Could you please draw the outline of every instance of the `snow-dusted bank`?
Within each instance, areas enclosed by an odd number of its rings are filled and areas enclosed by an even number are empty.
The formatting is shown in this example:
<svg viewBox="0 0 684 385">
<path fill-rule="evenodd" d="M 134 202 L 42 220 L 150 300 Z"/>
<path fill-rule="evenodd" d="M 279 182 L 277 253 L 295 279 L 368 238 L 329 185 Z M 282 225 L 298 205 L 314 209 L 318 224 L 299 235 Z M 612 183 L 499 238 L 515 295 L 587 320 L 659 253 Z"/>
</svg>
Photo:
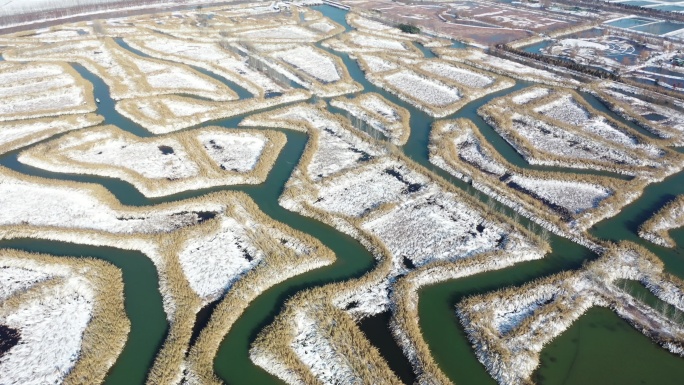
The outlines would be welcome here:
<svg viewBox="0 0 684 385">
<path fill-rule="evenodd" d="M 82 132 L 73 133 L 22 152 L 18 158 L 20 162 L 55 172 L 88 174 L 118 178 L 131 183 L 146 196 L 154 197 L 222 185 L 257 184 L 264 181 L 286 141 L 285 134 L 273 131 L 253 131 L 245 130 L 229 131 L 219 128 L 206 128 L 147 139 L 142 139 L 112 126 L 108 126 Z"/>
<path fill-rule="evenodd" d="M 271 329 L 263 333 L 252 350 L 252 358 L 267 370 L 292 383 L 306 383 L 311 376 L 330 384 L 336 376 L 373 383 L 377 372 L 362 370 L 363 358 L 357 356 L 331 357 L 324 367 L 319 361 L 333 345 L 333 350 L 346 348 L 344 334 L 330 335 L 306 320 L 314 316 L 300 313 L 314 311 L 321 317 L 343 313 L 335 319 L 345 325 L 346 341 L 364 352 L 365 341 L 355 337 L 357 330 L 352 321 L 392 308 L 389 295 L 398 277 L 417 268 L 441 261 L 469 260 L 487 254 L 492 260 L 482 257 L 483 266 L 496 267 L 494 251 L 502 251 L 512 261 L 542 258 L 548 247 L 544 241 L 481 204 L 374 140 L 368 135 L 353 128 L 348 120 L 328 113 L 322 106 L 297 105 L 248 117 L 240 125 L 268 127 L 283 127 L 308 132 L 311 138 L 301 161 L 288 183 L 279 202 L 286 208 L 320 220 L 360 240 L 380 261 L 376 269 L 359 279 L 344 284 L 327 286 L 312 296 L 333 304 L 337 312 L 319 312 L 306 295 L 292 302 Z M 287 330 L 288 339 L 275 340 L 275 330 Z"/>
<path fill-rule="evenodd" d="M 232 117 L 293 102 L 301 101 L 311 98 L 311 92 L 304 90 L 293 90 L 282 95 L 269 98 L 254 98 L 230 102 L 216 102 L 175 95 L 169 95 L 145 98 L 127 99 L 117 104 L 116 109 L 123 115 L 144 127 L 149 131 L 156 134 L 164 134 L 195 126 L 204 122 Z"/>
<path fill-rule="evenodd" d="M 662 142 L 656 141 L 624 125 L 593 108 L 576 93 L 563 89 L 553 89 L 537 97 L 525 96 L 538 91 L 533 90 L 521 90 L 515 94 L 496 99 L 479 109 L 478 113 L 531 164 L 604 170 L 635 176 L 649 182 L 659 181 L 681 169 L 684 159 L 680 154 L 662 146 Z"/>
<path fill-rule="evenodd" d="M 663 207 L 639 227 L 639 236 L 656 244 L 666 247 L 676 247 L 675 242 L 668 233 L 672 230 L 684 226 L 684 195 L 680 195 Z"/>
<path fill-rule="evenodd" d="M 520 214 L 533 220 L 548 230 L 591 248 L 595 248 L 592 242 L 587 239 L 583 232 L 595 223 L 618 213 L 620 209 L 638 197 L 647 183 L 637 179 L 629 181 L 602 176 L 564 173 L 541 172 L 519 168 L 507 162 L 494 148 L 471 121 L 463 119 L 453 121 L 436 122 L 431 132 L 430 143 L 430 161 L 453 175 L 470 183 L 477 189 L 511 207 Z M 517 100 L 528 95 L 520 94 Z"/>
<path fill-rule="evenodd" d="M 480 361 L 500 384 L 528 384 L 540 361 L 540 353 L 545 345 L 561 334 L 591 307 L 600 306 L 610 308 L 640 331 L 676 355 L 684 355 L 684 326 L 679 322 L 639 301 L 619 287 L 617 281 L 625 279 L 639 281 L 661 300 L 674 306 L 680 310 L 684 310 L 684 282 L 664 272 L 663 264 L 658 258 L 643 248 L 631 243 L 622 243 L 609 249 L 605 255 L 577 271 L 563 273 L 520 287 L 501 290 L 490 294 L 475 296 L 461 302 L 457 308 L 457 313 Z"/>
<path fill-rule="evenodd" d="M 0 382 L 8 384 L 27 384 L 64 383 L 101 383 L 123 349 L 130 327 L 124 308 L 122 273 L 116 268 L 106 263 L 91 259 L 55 257 L 5 250 L 0 253 L 0 325 L 10 328 L 16 332 L 16 344 L 0 355 Z"/>
<path fill-rule="evenodd" d="M 387 100 L 380 95 L 372 93 L 365 93 L 353 98 L 340 98 L 334 99 L 330 102 L 331 106 L 339 108 L 346 111 L 354 126 L 360 129 L 364 130 L 369 127 L 380 133 L 392 143 L 396 145 L 404 145 L 407 141 L 410 134 L 410 116 L 407 110 Z"/>
</svg>

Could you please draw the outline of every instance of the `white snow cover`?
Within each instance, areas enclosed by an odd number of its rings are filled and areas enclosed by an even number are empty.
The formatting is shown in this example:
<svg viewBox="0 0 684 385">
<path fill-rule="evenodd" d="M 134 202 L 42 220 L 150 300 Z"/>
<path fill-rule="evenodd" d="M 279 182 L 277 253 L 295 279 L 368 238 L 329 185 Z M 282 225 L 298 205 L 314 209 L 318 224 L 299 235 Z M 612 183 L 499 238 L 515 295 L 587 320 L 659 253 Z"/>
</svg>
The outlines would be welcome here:
<svg viewBox="0 0 684 385">
<path fill-rule="evenodd" d="M 9 150 L 25 145 L 29 145 L 35 143 L 48 137 L 54 133 L 59 133 L 71 130 L 75 130 L 93 125 L 99 122 L 101 118 L 93 119 L 94 116 L 81 115 L 71 118 L 55 118 L 47 120 L 43 119 L 35 120 L 23 120 L 0 123 L 0 146 L 6 145 L 15 142 L 15 145 L 10 146 Z M 29 138 L 33 135 L 38 135 L 30 140 Z"/>
<path fill-rule="evenodd" d="M 181 208 L 174 212 L 167 210 L 145 213 L 119 213 L 100 201 L 90 191 L 53 184 L 41 184 L 18 179 L 11 176 L 4 175 L 0 177 L 0 208 L 0 225 L 18 225 L 49 226 L 98 230 L 116 233 L 132 233 L 136 232 L 149 233 L 167 232 L 185 226 L 197 223 L 199 217 L 193 212 L 187 212 L 195 207 L 188 207 L 183 213 Z M 201 211 L 210 211 L 212 206 L 207 205 L 197 209 Z M 27 197 L 31 197 L 31 203 L 27 204 Z"/>
<path fill-rule="evenodd" d="M 375 209 L 380 205 L 401 199 L 403 194 L 408 194 L 407 185 L 411 183 L 426 184 L 428 179 L 410 170 L 396 162 L 384 160 L 369 165 L 360 169 L 356 169 L 332 181 L 324 182 L 319 189 L 318 198 L 312 206 L 331 212 L 351 216 L 360 216 Z M 407 182 L 402 182 L 397 177 L 393 176 L 388 172 L 398 173 Z"/>
<path fill-rule="evenodd" d="M 19 343 L 0 359 L 0 383 L 7 384 L 38 385 L 61 383 L 76 362 L 80 352 L 83 333 L 89 322 L 93 311 L 94 294 L 87 282 L 80 278 L 73 277 L 43 293 L 41 297 L 31 299 L 21 305 L 17 311 L 0 318 L 0 323 L 20 331 L 21 337 Z"/>
<path fill-rule="evenodd" d="M 30 287 L 51 277 L 51 275 L 45 272 L 28 269 L 22 267 L 6 266 L 0 266 L 0 303 L 16 292 L 22 292 Z"/>
<path fill-rule="evenodd" d="M 199 168 L 186 152 L 183 146 L 174 139 L 165 139 L 155 142 L 133 142 L 121 137 L 114 137 L 111 131 L 107 137 L 83 135 L 80 140 L 65 146 L 63 154 L 73 160 L 86 163 L 109 165 L 121 167 L 131 170 L 146 178 L 155 179 L 183 179 L 192 177 L 197 175 Z M 80 150 L 74 147 L 82 145 L 87 143 L 93 146 L 86 149 Z M 164 153 L 164 146 L 170 148 L 173 153 Z"/>
<path fill-rule="evenodd" d="M 598 43 L 581 39 L 567 38 L 566 39 L 562 39 L 556 42 L 556 44 L 559 44 L 566 48 L 570 47 L 587 48 L 591 48 L 597 50 L 607 50 L 609 46 L 602 44 Z"/>
<path fill-rule="evenodd" d="M 31 63 L 20 65 L 9 62 L 0 62 L 0 120 L 16 118 L 23 118 L 38 117 L 52 114 L 81 113 L 88 112 L 93 109 L 86 104 L 86 97 L 85 90 L 76 83 L 76 79 L 70 74 L 66 73 L 62 66 L 55 64 L 43 63 L 39 64 Z"/>
<path fill-rule="evenodd" d="M 255 247 L 245 231 L 244 225 L 232 218 L 222 217 L 219 232 L 199 238 L 190 239 L 179 254 L 179 260 L 184 273 L 194 291 L 204 299 L 214 299 L 221 295 L 233 285 L 242 275 L 256 266 L 264 257 L 263 252 Z M 246 258 L 252 258 L 251 262 Z"/>
<path fill-rule="evenodd" d="M 243 38 L 259 40 L 279 40 L 284 39 L 314 41 L 318 35 L 312 31 L 300 26 L 294 25 L 284 25 L 282 26 L 256 30 L 250 30 L 236 33 L 235 35 Z"/>
<path fill-rule="evenodd" d="M 214 72 L 228 79 L 234 80 L 239 84 L 254 93 L 260 92 L 250 84 L 235 76 L 239 74 L 246 80 L 259 86 L 262 92 L 279 92 L 283 89 L 262 72 L 258 71 L 247 65 L 246 59 L 236 57 L 215 43 L 209 43 L 185 40 L 165 35 L 158 34 L 144 36 L 144 40 L 125 40 L 132 46 L 153 56 L 161 58 L 172 56 L 180 59 L 185 63 L 194 65 Z"/>
<path fill-rule="evenodd" d="M 381 58 L 376 56 L 368 55 L 359 55 L 359 58 L 365 61 L 369 68 L 370 72 L 376 73 L 377 72 L 383 72 L 398 69 L 399 67 L 397 64 Z"/>
<path fill-rule="evenodd" d="M 146 80 L 152 87 L 160 89 L 196 89 L 209 92 L 217 92 L 217 85 L 201 77 L 182 68 L 176 67 L 160 69 L 159 72 L 147 76 Z"/>
<path fill-rule="evenodd" d="M 595 184 L 556 180 L 547 180 L 514 175 L 509 180 L 534 193 L 544 199 L 567 209 L 573 213 L 578 214 L 586 210 L 597 207 L 601 201 L 612 195 L 612 190 Z"/>
<path fill-rule="evenodd" d="M 395 258 L 405 256 L 411 259 L 417 267 L 427 262 L 442 259 L 458 259 L 497 249 L 505 245 L 508 234 L 498 225 L 490 223 L 477 212 L 457 199 L 452 194 L 434 191 L 412 199 L 405 200 L 388 212 L 363 224 L 363 228 L 376 234 L 387 246 Z M 482 225 L 481 230 L 477 230 L 478 225 Z"/>
<path fill-rule="evenodd" d="M 417 99 L 423 103 L 433 106 L 445 106 L 456 102 L 461 99 L 461 94 L 459 90 L 454 87 L 450 87 L 442 83 L 420 76 L 413 71 L 405 70 L 400 71 L 389 75 L 384 78 L 389 84 L 395 87 L 401 92 L 412 97 Z"/>
<path fill-rule="evenodd" d="M 533 144 L 536 149 L 559 156 L 571 159 L 575 158 L 602 161 L 616 164 L 620 162 L 636 166 L 651 163 L 646 160 L 640 160 L 629 154 L 616 148 L 607 146 L 599 142 L 593 141 L 576 134 L 526 116 L 513 113 L 513 130 Z M 573 143 L 579 143 L 583 145 L 579 146 Z M 542 160 L 534 160 L 539 162 Z"/>
<path fill-rule="evenodd" d="M 511 100 L 516 104 L 523 105 L 528 103 L 532 101 L 543 97 L 548 95 L 552 91 L 548 88 L 534 87 L 527 90 L 517 95 L 512 97 Z"/>
<path fill-rule="evenodd" d="M 360 139 L 349 131 L 343 128 L 339 122 L 310 105 L 301 105 L 288 108 L 286 112 L 272 117 L 273 120 L 293 120 L 308 124 L 319 133 L 318 150 L 315 154 L 307 170 L 310 177 L 315 181 L 354 166 L 362 159 L 378 155 L 378 150 Z"/>
<path fill-rule="evenodd" d="M 327 21 L 323 20 L 324 21 L 320 21 L 313 23 L 309 24 L 308 27 L 314 29 L 323 33 L 327 33 L 331 31 L 336 27 Z"/>
<path fill-rule="evenodd" d="M 312 47 L 307 45 L 303 45 L 296 48 L 288 50 L 276 52 L 271 55 L 282 60 L 309 75 L 325 83 L 329 83 L 337 81 L 341 79 L 340 75 L 333 59 Z"/>
<path fill-rule="evenodd" d="M 364 34 L 353 32 L 349 33 L 350 41 L 359 46 L 366 48 L 370 48 L 394 51 L 408 51 L 401 41 Z"/>
<path fill-rule="evenodd" d="M 563 95 L 563 96 L 551 102 L 535 108 L 535 111 L 540 113 L 545 116 L 566 123 L 595 134 L 608 140 L 633 148 L 636 146 L 636 139 L 629 136 L 614 127 L 603 116 L 593 116 L 570 95 Z"/>
<path fill-rule="evenodd" d="M 483 88 L 488 86 L 494 82 L 493 78 L 472 71 L 439 61 L 428 61 L 418 67 L 423 70 L 452 80 L 463 85 L 474 88 Z"/>
<path fill-rule="evenodd" d="M 198 140 L 200 141 L 211 158 L 223 169 L 238 172 L 247 172 L 254 169 L 259 160 L 268 139 L 264 136 L 244 133 L 217 133 L 213 132 L 211 133 L 203 133 L 198 136 Z"/>
</svg>

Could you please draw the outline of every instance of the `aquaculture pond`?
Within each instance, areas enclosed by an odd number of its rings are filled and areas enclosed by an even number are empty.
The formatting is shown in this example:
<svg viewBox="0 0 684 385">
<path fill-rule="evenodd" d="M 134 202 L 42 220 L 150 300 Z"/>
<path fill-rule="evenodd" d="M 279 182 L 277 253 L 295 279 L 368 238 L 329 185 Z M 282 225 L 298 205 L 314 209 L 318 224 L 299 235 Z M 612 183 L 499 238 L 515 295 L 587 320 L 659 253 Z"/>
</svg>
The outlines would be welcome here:
<svg viewBox="0 0 684 385">
<path fill-rule="evenodd" d="M 629 28 L 633 30 L 650 33 L 660 35 L 679 30 L 684 28 L 684 24 L 674 22 L 666 21 L 655 23 Z"/>
<path fill-rule="evenodd" d="M 260 331 L 274 319 L 287 299 L 298 291 L 360 276 L 373 268 L 376 262 L 368 251 L 355 240 L 322 223 L 286 210 L 278 204 L 278 199 L 303 152 L 308 139 L 305 134 L 288 130 L 281 130 L 287 137 L 287 143 L 264 184 L 253 186 L 219 187 L 151 199 L 146 198 L 131 185 L 118 179 L 47 172 L 17 162 L 18 150 L 1 156 L 0 164 L 22 173 L 48 178 L 100 184 L 113 193 L 125 205 L 144 206 L 201 196 L 214 191 L 237 190 L 247 193 L 267 216 L 318 239 L 335 252 L 337 260 L 334 264 L 290 279 L 269 289 L 249 305 L 222 342 L 214 363 L 215 372 L 227 384 L 263 385 L 282 384 L 280 380 L 253 364 L 247 355 L 250 345 Z M 588 249 L 565 239 L 552 235 L 550 240 L 553 251 L 542 260 L 522 263 L 510 268 L 428 286 L 420 291 L 419 315 L 422 331 L 439 365 L 454 382 L 460 384 L 495 384 L 477 359 L 455 315 L 455 305 L 465 297 L 527 282 L 536 278 L 579 267 L 586 261 L 598 257 Z M 653 383 L 666 384 L 668 379 L 683 377 L 684 361 L 668 353 L 608 311 L 592 310 L 544 351 L 543 366 L 537 375 L 545 384 L 611 383 L 604 378 L 610 371 L 597 371 L 599 357 L 609 369 L 622 362 L 639 362 L 628 367 L 623 384 L 637 378 L 653 379 Z M 168 327 L 161 305 L 157 273 L 151 262 L 143 254 L 115 249 L 25 239 L 0 242 L 0 247 L 62 255 L 91 257 L 106 260 L 122 269 L 126 294 L 126 310 L 131 322 L 131 338 L 107 378 L 107 384 L 142 384 Z M 673 233 L 680 247 L 670 251 L 647 243 L 636 237 L 636 227 L 673 196 L 684 192 L 684 174 L 679 174 L 648 188 L 641 197 L 619 215 L 596 226 L 592 234 L 597 237 L 616 241 L 626 239 L 645 245 L 662 258 L 671 273 L 684 277 L 684 258 L 679 253 L 684 242 L 681 231 Z M 370 84 L 356 62 L 349 55 L 325 49 L 341 58 L 354 80 L 364 86 L 364 92 L 375 92 L 410 111 L 411 135 L 408 143 L 400 149 L 411 159 L 484 202 L 490 202 L 488 198 L 429 162 L 427 145 L 433 119 L 389 93 Z M 449 118 L 469 118 L 478 126 L 497 151 L 508 161 L 523 168 L 571 173 L 583 173 L 573 169 L 531 166 L 476 113 L 477 109 L 491 100 L 533 85 L 528 82 L 517 82 L 514 87 L 471 102 Z M 361 322 L 361 328 L 404 382 L 410 384 L 414 378 L 406 358 L 401 355 L 387 328 L 389 314 L 382 314 Z M 151 133 L 116 112 L 106 84 L 84 68 L 74 64 L 74 68 L 95 86 L 95 96 L 99 98 L 98 113 L 104 116 L 106 124 L 113 124 L 138 136 L 149 137 Z M 328 6 L 315 6 L 317 10 L 351 30 L 345 19 L 346 11 Z M 234 130 L 244 115 L 206 123 L 200 126 L 219 126 Z M 250 98 L 250 94 L 219 77 L 213 76 L 239 92 L 240 98 Z M 509 216 L 519 218 L 511 210 L 495 202 L 490 203 Z M 521 223 L 540 232 L 539 227 L 522 218 Z M 202 314 L 203 323 L 212 315 L 210 306 Z M 428 58 L 432 55 L 427 48 L 417 45 Z M 131 49 L 120 41 L 122 48 Z"/>
<path fill-rule="evenodd" d="M 631 17 L 629 18 L 625 18 L 606 23 L 605 24 L 615 27 L 622 28 L 629 28 L 655 22 L 656 20 L 649 19 L 636 17 Z M 629 4 L 632 5 L 641 5 L 639 4 Z"/>
</svg>

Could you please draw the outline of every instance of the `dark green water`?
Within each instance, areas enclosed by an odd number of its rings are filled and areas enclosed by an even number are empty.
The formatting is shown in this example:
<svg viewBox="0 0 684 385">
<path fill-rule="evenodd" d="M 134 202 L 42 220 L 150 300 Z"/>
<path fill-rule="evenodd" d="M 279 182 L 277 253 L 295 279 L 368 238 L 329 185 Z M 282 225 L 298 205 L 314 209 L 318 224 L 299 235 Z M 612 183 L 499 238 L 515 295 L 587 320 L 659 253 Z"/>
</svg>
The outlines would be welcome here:
<svg viewBox="0 0 684 385">
<path fill-rule="evenodd" d="M 680 385 L 684 376 L 684 364 L 682 358 L 677 357 L 658 346 L 610 310 L 605 308 L 592 308 L 558 338 L 550 343 L 542 354 L 540 368 L 535 374 L 537 385 L 561 384 L 566 385 L 605 384 L 636 385 Z"/>
<path fill-rule="evenodd" d="M 42 253 L 60 256 L 85 257 L 97 258 L 108 262 L 121 269 L 124 283 L 125 310 L 131 323 L 131 330 L 124 349 L 116 364 L 110 371 L 105 381 L 106 385 L 129 384 L 143 384 L 149 369 L 152 365 L 157 352 L 166 336 L 168 325 L 162 303 L 162 298 L 158 288 L 158 279 L 157 270 L 149 258 L 142 253 L 106 247 L 97 247 L 50 241 L 29 239 L 0 240 L 0 248 L 18 249 L 29 252 Z"/>
<path fill-rule="evenodd" d="M 307 139 L 305 134 L 284 130 L 288 140 L 266 182 L 258 186 L 219 187 L 148 200 L 129 184 L 118 179 L 51 173 L 17 163 L 15 151 L 0 158 L 0 164 L 30 175 L 102 184 L 124 204 L 140 206 L 200 196 L 213 191 L 236 190 L 246 192 L 267 215 L 296 229 L 314 236 L 334 251 L 338 259 L 334 265 L 307 273 L 275 286 L 256 299 L 238 320 L 221 344 L 214 365 L 217 374 L 228 384 L 282 384 L 279 380 L 253 364 L 248 357 L 249 346 L 261 329 L 273 320 L 288 297 L 301 290 L 316 286 L 360 276 L 374 266 L 373 258 L 358 242 L 324 224 L 288 211 L 278 205 L 277 200 L 303 152 Z M 597 257 L 587 249 L 564 239 L 551 236 L 553 252 L 543 260 L 523 263 L 511 268 L 430 286 L 421 290 L 419 311 L 421 328 L 436 360 L 451 379 L 460 384 L 494 384 L 492 380 L 476 359 L 454 313 L 454 305 L 467 295 L 489 292 L 505 286 L 520 285 L 532 279 L 580 267 L 582 262 Z M 141 384 L 167 329 L 157 286 L 158 278 L 151 262 L 143 255 L 112 249 L 29 240 L 3 241 L 0 246 L 60 255 L 86 255 L 110 261 L 122 269 L 126 288 L 126 309 L 134 331 L 145 330 L 145 335 L 134 334 L 107 379 L 107 384 Z M 326 50 L 341 57 L 354 80 L 362 84 L 366 92 L 376 92 L 411 112 L 411 138 L 401 150 L 414 161 L 434 171 L 446 180 L 485 201 L 489 199 L 476 193 L 470 187 L 429 163 L 427 146 L 432 118 L 368 82 L 356 62 L 344 54 Z M 614 219 L 599 224 L 593 234 L 598 237 L 613 240 L 628 239 L 640 242 L 634 232 L 640 221 L 661 206 L 672 195 L 684 190 L 684 176 L 680 174 L 648 189 L 642 198 Z M 533 84 L 518 81 L 515 87 L 472 102 L 450 118 L 463 117 L 473 120 L 503 157 L 519 167 L 571 173 L 584 172 L 572 169 L 530 166 L 475 113 L 478 107 L 493 99 Z M 396 344 L 388 338 L 384 315 L 362 324 L 362 328 L 400 377 L 408 384 L 412 378 L 405 358 L 396 354 Z M 73 66 L 95 86 L 95 94 L 101 101 L 98 112 L 105 117 L 107 124 L 114 124 L 141 137 L 150 137 L 150 133 L 117 113 L 107 87 L 101 80 L 78 65 Z M 649 369 L 630 368 L 642 377 L 649 377 L 651 371 L 668 370 L 671 363 L 662 356 L 673 357 L 629 327 L 620 340 L 628 347 L 650 346 L 640 361 Z M 556 360 L 549 359 L 540 373 L 545 379 L 545 384 L 560 384 L 573 379 L 564 370 L 566 363 L 551 347 L 543 352 Z M 664 261 L 669 271 L 684 277 L 684 263 L 679 249 L 671 251 L 649 245 Z M 577 362 L 590 361 L 596 357 L 592 350 L 577 350 L 565 337 L 573 328 L 556 341 L 559 351 L 567 355 L 574 351 Z M 345 20 L 346 11 L 326 6 L 313 7 L 350 30 Z M 202 124 L 235 128 L 243 116 Z M 578 322 L 598 323 L 603 315 L 591 311 Z M 584 383 L 611 383 L 592 380 L 603 378 L 598 375 Z M 248 97 L 233 85 L 223 81 L 244 97 Z M 497 204 L 508 215 L 513 215 L 512 211 Z M 682 233 L 675 233 L 681 247 Z M 610 357 L 611 363 L 620 364 L 619 359 Z M 430 51 L 418 46 L 428 58 Z M 523 218 L 520 222 L 527 226 L 528 221 Z M 681 367 L 684 361 L 676 359 Z"/>
</svg>

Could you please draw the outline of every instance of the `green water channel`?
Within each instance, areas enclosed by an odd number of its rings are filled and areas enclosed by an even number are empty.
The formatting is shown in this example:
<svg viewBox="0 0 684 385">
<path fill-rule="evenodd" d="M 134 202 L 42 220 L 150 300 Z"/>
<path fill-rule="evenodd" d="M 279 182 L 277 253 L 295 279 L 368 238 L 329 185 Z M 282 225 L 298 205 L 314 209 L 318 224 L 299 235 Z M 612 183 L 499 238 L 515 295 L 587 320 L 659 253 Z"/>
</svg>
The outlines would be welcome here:
<svg viewBox="0 0 684 385">
<path fill-rule="evenodd" d="M 132 185 L 116 179 L 91 176 L 53 173 L 26 166 L 17 161 L 18 150 L 5 155 L 0 160 L 0 164 L 26 174 L 56 179 L 100 184 L 107 188 L 124 204 L 140 206 L 196 197 L 215 191 L 234 190 L 246 192 L 266 215 L 317 238 L 335 252 L 337 259 L 334 265 L 304 274 L 275 286 L 258 297 L 245 311 L 222 342 L 215 361 L 215 371 L 227 384 L 282 384 L 279 380 L 253 364 L 248 357 L 249 346 L 261 329 L 272 321 L 288 297 L 299 291 L 316 286 L 357 277 L 371 269 L 375 263 L 370 254 L 355 240 L 322 223 L 288 211 L 278 205 L 277 200 L 303 152 L 307 139 L 305 134 L 284 130 L 288 141 L 265 182 L 257 186 L 218 187 L 152 199 L 145 198 Z M 454 305 L 467 295 L 483 293 L 510 285 L 520 285 L 532 279 L 581 266 L 583 261 L 593 259 L 597 256 L 585 248 L 562 238 L 551 236 L 553 252 L 543 260 L 518 264 L 511 268 L 426 287 L 420 293 L 420 321 L 424 335 L 437 361 L 451 379 L 460 384 L 494 384 L 492 380 L 476 359 L 454 314 Z M 147 258 L 139 254 L 113 249 L 30 240 L 3 241 L 0 246 L 60 255 L 85 255 L 110 261 L 122 269 L 126 288 L 126 309 L 134 330 L 149 330 L 144 337 L 131 338 L 107 379 L 107 384 L 142 384 L 157 348 L 166 333 L 167 325 L 161 308 L 156 271 Z M 344 54 L 326 50 L 341 57 L 355 81 L 363 85 L 366 92 L 376 92 L 411 112 L 411 138 L 402 149 L 407 156 L 483 201 L 490 201 L 464 183 L 429 163 L 427 149 L 430 127 L 433 119 L 366 80 L 357 63 Z M 464 117 L 473 120 L 502 155 L 510 162 L 520 167 L 572 173 L 583 172 L 571 169 L 530 166 L 475 113 L 478 107 L 495 98 L 534 84 L 518 81 L 515 87 L 472 102 L 449 118 Z M 611 236 L 593 234 L 608 239 L 634 239 L 632 222 L 645 212 L 655 211 L 663 202 L 663 191 L 676 191 L 657 187 L 664 184 L 684 186 L 681 175 L 655 186 L 632 206 L 641 208 L 634 213 L 617 216 L 620 220 L 609 226 Z M 116 112 L 107 87 L 101 80 L 78 65 L 74 65 L 77 71 L 94 84 L 96 97 L 101 100 L 97 110 L 109 123 L 142 137 L 153 135 Z M 362 325 L 363 330 L 405 382 L 411 382 L 412 376 L 406 373 L 406 359 L 396 355 L 396 346 L 387 337 L 386 315 Z M 345 20 L 345 11 L 327 6 L 313 7 L 350 30 Z M 684 266 L 674 250 L 666 262 L 667 270 L 684 277 Z M 244 115 L 199 125 L 235 128 Z M 645 337 L 637 332 L 623 336 L 626 346 L 638 346 Z M 656 353 L 641 360 L 656 368 L 666 361 Z M 561 373 L 564 360 L 545 362 L 545 366 Z M 573 351 L 572 343 L 563 343 L 565 334 L 557 342 L 563 352 Z M 539 372 L 546 377 L 545 384 L 561 384 L 565 379 L 554 380 L 552 375 Z M 581 356 L 590 360 L 594 351 L 582 351 Z M 664 351 L 646 339 L 646 344 L 656 351 Z M 515 215 L 511 210 L 496 204 L 507 215 Z M 591 312 L 582 318 L 580 322 L 591 322 Z M 613 226 L 627 229 L 630 235 L 623 234 L 621 230 L 612 230 Z M 684 361 L 667 354 L 683 367 Z M 430 51 L 423 48 L 422 52 L 428 56 Z M 528 225 L 528 220 L 521 218 L 523 224 Z M 596 233 L 604 227 L 598 225 Z M 250 97 L 243 92 L 240 97 Z"/>
</svg>

